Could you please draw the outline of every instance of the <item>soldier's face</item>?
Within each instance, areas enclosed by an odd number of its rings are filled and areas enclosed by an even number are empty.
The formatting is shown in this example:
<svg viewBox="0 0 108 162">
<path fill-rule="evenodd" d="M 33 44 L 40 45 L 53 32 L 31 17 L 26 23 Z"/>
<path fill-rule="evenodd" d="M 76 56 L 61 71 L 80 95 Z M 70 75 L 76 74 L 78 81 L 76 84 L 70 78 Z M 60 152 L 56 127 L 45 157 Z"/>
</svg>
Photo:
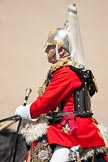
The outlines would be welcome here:
<svg viewBox="0 0 108 162">
<path fill-rule="evenodd" d="M 48 62 L 53 64 L 56 63 L 57 59 L 56 61 L 55 47 L 56 46 L 51 45 L 49 46 L 48 46 L 45 52 L 47 53 L 47 56 Z"/>
</svg>

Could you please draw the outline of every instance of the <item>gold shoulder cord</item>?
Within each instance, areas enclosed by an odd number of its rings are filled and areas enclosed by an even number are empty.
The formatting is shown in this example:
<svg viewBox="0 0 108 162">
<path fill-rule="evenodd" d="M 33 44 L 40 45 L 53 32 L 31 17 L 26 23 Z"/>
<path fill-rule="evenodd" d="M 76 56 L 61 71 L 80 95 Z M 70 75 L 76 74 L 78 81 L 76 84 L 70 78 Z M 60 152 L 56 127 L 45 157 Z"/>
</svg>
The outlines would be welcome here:
<svg viewBox="0 0 108 162">
<path fill-rule="evenodd" d="M 41 96 L 45 90 L 47 86 L 49 81 L 48 82 L 48 77 L 50 70 L 49 70 L 45 79 L 41 86 L 38 87 L 38 91 L 37 92 L 39 96 Z"/>
<path fill-rule="evenodd" d="M 47 80 L 45 78 L 45 80 L 42 84 L 42 85 L 38 87 L 38 91 L 37 91 L 39 96 L 41 96 L 43 93 L 45 89 L 47 84 Z"/>
</svg>

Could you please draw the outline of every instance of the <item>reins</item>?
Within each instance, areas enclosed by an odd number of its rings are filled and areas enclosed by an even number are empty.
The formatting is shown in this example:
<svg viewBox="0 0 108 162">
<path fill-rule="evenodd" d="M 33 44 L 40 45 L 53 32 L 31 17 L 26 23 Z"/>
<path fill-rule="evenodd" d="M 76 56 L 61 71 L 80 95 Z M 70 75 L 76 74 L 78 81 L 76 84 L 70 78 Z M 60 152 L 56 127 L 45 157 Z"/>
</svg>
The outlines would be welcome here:
<svg viewBox="0 0 108 162">
<path fill-rule="evenodd" d="M 20 120 L 19 121 L 16 133 L 15 134 L 13 145 L 13 146 L 10 156 L 10 161 L 8 162 L 15 162 L 16 150 L 17 146 L 18 134 L 19 130 L 21 125 L 22 119 L 20 116 L 19 119 L 16 120 Z M 18 117 L 17 116 L 17 118 L 18 118 Z"/>
<path fill-rule="evenodd" d="M 18 115 L 15 115 L 8 117 L 0 120 L 0 123 L 11 120 L 15 120 L 16 121 L 20 119 L 21 117 Z"/>
</svg>

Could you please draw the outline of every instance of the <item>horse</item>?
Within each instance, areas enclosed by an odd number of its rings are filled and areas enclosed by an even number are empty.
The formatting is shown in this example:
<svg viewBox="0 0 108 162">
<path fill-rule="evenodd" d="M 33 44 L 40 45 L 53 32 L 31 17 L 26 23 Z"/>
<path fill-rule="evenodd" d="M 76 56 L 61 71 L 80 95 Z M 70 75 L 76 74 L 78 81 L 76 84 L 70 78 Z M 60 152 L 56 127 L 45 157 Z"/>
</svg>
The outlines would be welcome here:
<svg viewBox="0 0 108 162">
<path fill-rule="evenodd" d="M 20 133 L 18 133 L 20 125 L 19 123 L 19 127 L 17 129 L 17 131 L 13 131 L 9 129 L 5 128 L 1 130 L 0 131 L 0 161 L 3 162 L 24 162 L 26 158 L 27 153 L 30 148 L 32 141 L 36 140 L 36 146 L 39 150 L 35 149 L 37 150 L 34 149 L 36 157 L 35 158 L 36 160 L 37 156 L 38 155 L 39 155 L 41 151 L 43 152 L 43 150 L 49 154 L 47 154 L 51 159 L 52 153 L 52 147 L 50 150 L 48 145 L 45 145 L 49 148 L 43 148 L 43 138 L 47 136 L 46 135 L 48 124 L 46 119 L 46 122 L 44 117 L 40 120 L 42 121 L 36 121 L 36 123 L 27 124 L 21 131 L 20 129 Z M 94 159 L 95 162 L 105 162 L 104 155 L 108 152 L 107 147 L 98 147 L 96 148 L 81 149 L 80 151 L 80 155 L 82 159 L 81 161 L 84 162 L 91 162 L 92 160 L 92 153 L 98 152 L 98 154 L 95 154 Z M 102 125 L 101 128 L 100 128 L 103 135 L 106 134 L 105 128 L 104 130 L 105 132 L 102 131 Z M 70 162 L 72 162 L 73 152 L 71 156 L 71 151 L 70 153 L 71 157 Z M 31 153 L 30 159 L 31 159 L 35 156 L 33 155 L 33 157 Z M 83 156 L 87 158 L 83 161 Z M 40 146 L 41 146 L 42 149 L 39 149 Z M 40 145 L 40 143 L 41 141 L 42 145 Z M 47 141 L 46 137 L 44 141 L 46 140 Z M 88 157 L 88 153 L 89 151 L 89 155 Z M 39 141 L 39 146 L 38 144 Z M 39 154 L 37 154 L 38 152 Z M 40 158 L 41 159 L 41 155 Z M 43 160 L 39 160 L 41 161 Z M 42 138 L 39 138 L 40 137 Z M 48 151 L 50 152 L 47 152 Z M 43 156 L 42 157 L 43 159 Z"/>
<path fill-rule="evenodd" d="M 35 123 L 30 121 L 26 121 L 22 120 L 19 116 L 16 115 L 0 120 L 0 124 L 2 122 L 10 121 L 8 120 L 16 119 L 16 121 L 19 121 L 17 128 L 17 130 L 15 131 L 11 129 L 9 129 L 3 126 L 0 127 L 4 129 L 0 129 L 0 162 L 23 162 L 26 158 L 26 156 L 29 150 L 30 150 L 31 144 L 33 141 L 46 134 L 47 128 L 47 123 L 43 116 L 42 118 L 41 116 L 41 122 L 39 121 Z M 3 125 L 8 126 L 8 122 L 5 124 Z M 10 125 L 10 123 L 12 124 L 14 122 L 9 122 Z M 23 123 L 26 122 L 25 124 Z"/>
<path fill-rule="evenodd" d="M 23 162 L 25 160 L 29 147 L 27 145 L 25 140 L 21 134 L 17 134 L 17 140 L 15 144 L 16 132 L 10 129 L 5 128 L 1 130 L 0 133 L 0 162 Z"/>
</svg>

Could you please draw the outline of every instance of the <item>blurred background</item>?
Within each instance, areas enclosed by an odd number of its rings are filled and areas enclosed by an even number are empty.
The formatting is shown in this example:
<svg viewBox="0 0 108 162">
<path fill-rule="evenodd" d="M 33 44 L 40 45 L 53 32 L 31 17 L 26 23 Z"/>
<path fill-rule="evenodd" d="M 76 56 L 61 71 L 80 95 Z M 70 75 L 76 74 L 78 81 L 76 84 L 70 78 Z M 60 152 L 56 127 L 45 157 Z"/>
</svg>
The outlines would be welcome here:
<svg viewBox="0 0 108 162">
<path fill-rule="evenodd" d="M 94 111 L 94 115 L 99 123 L 104 123 L 108 125 L 108 105 L 107 101 L 108 85 L 108 69 L 107 65 L 108 61 L 108 24 L 108 0 L 54 0 L 38 0 L 0 0 L 0 118 L 4 118 L 13 115 L 15 110 L 18 105 L 23 104 L 26 88 L 31 88 L 32 92 L 28 101 L 28 104 L 32 102 L 36 99 L 38 86 L 43 82 L 48 70 L 50 66 L 47 62 L 46 54 L 45 56 L 44 51 L 44 45 L 47 38 L 47 35 L 52 28 L 57 27 L 62 27 L 67 17 L 67 12 L 68 4 L 73 4 L 74 2 L 77 6 L 79 22 L 83 45 L 84 52 L 86 59 L 87 67 L 93 71 L 96 78 L 99 91 L 92 99 L 92 108 Z"/>
</svg>

